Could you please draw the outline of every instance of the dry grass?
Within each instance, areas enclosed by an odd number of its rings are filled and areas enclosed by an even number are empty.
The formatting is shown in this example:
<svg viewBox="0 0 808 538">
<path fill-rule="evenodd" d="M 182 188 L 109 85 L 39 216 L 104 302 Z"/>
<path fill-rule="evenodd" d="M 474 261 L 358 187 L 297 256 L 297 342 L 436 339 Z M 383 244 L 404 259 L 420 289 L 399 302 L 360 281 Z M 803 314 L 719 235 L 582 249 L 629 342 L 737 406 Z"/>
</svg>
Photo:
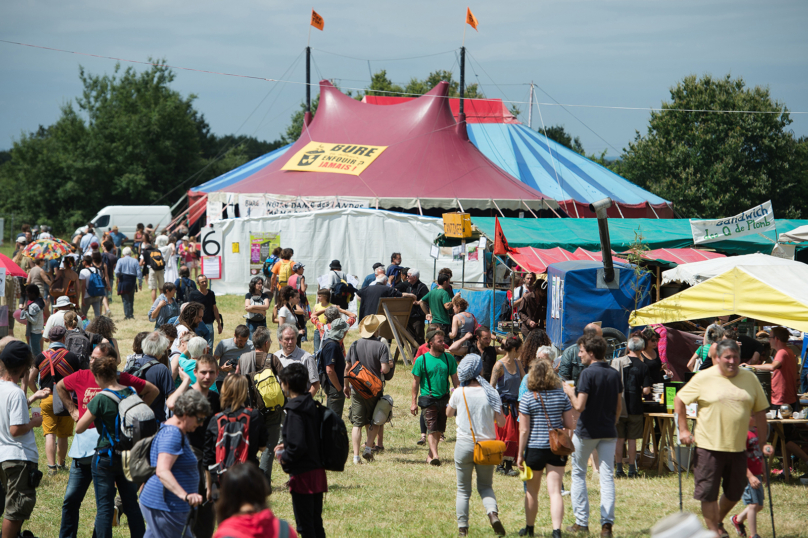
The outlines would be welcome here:
<svg viewBox="0 0 808 538">
<path fill-rule="evenodd" d="M 388 450 L 369 465 L 352 466 L 350 460 L 344 473 L 329 473 L 330 491 L 326 498 L 324 513 L 326 532 L 332 536 L 456 536 L 455 503 L 455 474 L 452 458 L 455 433 L 451 418 L 446 442 L 439 446 L 444 465 L 438 468 L 425 465 L 426 449 L 414 445 L 419 436 L 418 419 L 409 414 L 409 390 L 411 379 L 407 368 L 399 364 L 395 378 L 386 386 L 396 403 L 392 425 L 386 427 L 384 444 Z M 678 488 L 676 474 L 661 477 L 651 476 L 638 480 L 617 482 L 615 536 L 646 536 L 655 522 L 678 509 Z M 38 491 L 39 496 L 33 519 L 25 525 L 40 537 L 57 536 L 61 517 L 61 504 L 68 476 L 64 473 L 52 478 L 45 477 Z M 778 484 L 773 485 L 778 536 L 807 536 L 805 509 L 806 487 Z M 496 475 L 494 485 L 498 500 L 500 517 L 512 537 L 524 524 L 523 488 L 520 480 Z M 137 293 L 135 308 L 137 320 L 124 322 L 120 300 L 113 303 L 113 317 L 118 323 L 118 338 L 123 354 L 131 353 L 131 341 L 137 332 L 152 328 L 146 317 L 150 302 L 148 292 Z M 243 298 L 227 295 L 218 299 L 227 330 L 222 336 L 229 337 L 236 324 L 242 322 Z M 294 521 L 290 496 L 281 486 L 285 476 L 277 466 L 274 471 L 275 486 L 271 501 L 275 514 Z M 470 536 L 493 536 L 477 494 L 471 498 Z M 91 537 L 95 511 L 93 492 L 91 487 L 82 507 L 79 537 Z M 536 525 L 537 535 L 550 535 L 549 503 L 545 491 L 540 498 L 539 516 Z M 590 482 L 591 528 L 595 531 L 599 520 L 598 485 Z M 698 513 L 699 505 L 692 499 L 693 475 L 684 484 L 684 508 Z M 771 536 L 768 502 L 766 509 L 759 515 L 761 536 Z M 568 496 L 565 500 L 565 526 L 574 523 Z M 125 526 L 113 532 L 115 538 L 129 535 Z M 44 469 L 44 445 L 40 435 L 38 439 Z M 564 482 L 570 488 L 569 473 Z M 311 351 L 311 343 L 303 346 Z M 354 331 L 348 340 L 356 338 Z"/>
</svg>

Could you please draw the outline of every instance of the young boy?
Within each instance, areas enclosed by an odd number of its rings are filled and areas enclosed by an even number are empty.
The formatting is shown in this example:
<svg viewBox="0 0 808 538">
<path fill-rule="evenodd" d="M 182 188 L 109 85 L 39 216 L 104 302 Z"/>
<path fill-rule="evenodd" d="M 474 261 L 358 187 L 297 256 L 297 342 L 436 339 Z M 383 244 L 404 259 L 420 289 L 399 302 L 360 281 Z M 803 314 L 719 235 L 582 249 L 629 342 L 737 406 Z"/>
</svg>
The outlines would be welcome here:
<svg viewBox="0 0 808 538">
<path fill-rule="evenodd" d="M 750 418 L 747 439 L 747 475 L 749 483 L 744 491 L 742 499 L 746 507 L 739 515 L 732 516 L 731 520 L 739 536 L 747 537 L 746 527 L 743 522 L 747 519 L 751 533 L 751 538 L 761 538 L 757 533 L 756 517 L 758 512 L 764 508 L 763 467 L 762 453 L 760 449 L 758 436 L 754 426 L 754 418 Z"/>
</svg>

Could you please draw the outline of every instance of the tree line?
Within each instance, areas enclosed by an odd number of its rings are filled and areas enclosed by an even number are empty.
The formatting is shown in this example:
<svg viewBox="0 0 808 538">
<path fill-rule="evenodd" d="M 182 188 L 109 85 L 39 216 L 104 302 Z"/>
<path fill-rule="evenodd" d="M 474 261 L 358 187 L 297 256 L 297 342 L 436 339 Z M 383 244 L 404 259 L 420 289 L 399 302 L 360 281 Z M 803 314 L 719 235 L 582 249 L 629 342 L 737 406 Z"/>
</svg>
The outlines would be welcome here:
<svg viewBox="0 0 808 538">
<path fill-rule="evenodd" d="M 107 205 L 173 204 L 188 188 L 203 183 L 300 137 L 306 105 L 293 112 L 288 126 L 276 141 L 264 141 L 242 135 L 215 136 L 202 113 L 194 107 L 195 94 L 184 96 L 170 87 L 176 76 L 170 68 L 156 65 L 142 72 L 116 65 L 112 74 L 95 75 L 79 69 L 83 93 L 63 107 L 55 124 L 22 134 L 9 151 L 0 152 L 0 213 L 15 214 L 17 221 L 50 225 L 58 232 L 69 231 L 93 217 L 98 209 Z M 748 87 L 741 78 L 707 76 L 690 76 L 673 86 L 660 111 L 652 112 L 646 133 L 637 132 L 617 160 L 607 161 L 604 153 L 587 156 L 640 186 L 672 202 L 681 216 L 706 218 L 732 215 L 771 198 L 776 216 L 784 218 L 808 217 L 800 202 L 808 197 L 808 139 L 796 137 L 789 127 L 792 121 L 785 105 L 772 99 L 768 88 Z M 458 97 L 459 85 L 450 71 L 434 71 L 423 79 L 413 78 L 403 86 L 392 82 L 384 69 L 373 74 L 369 87 L 351 96 L 359 100 L 365 95 L 415 96 L 428 92 L 443 79 L 449 82 L 449 96 Z M 548 137 L 587 157 L 580 139 L 566 132 L 563 125 L 547 127 Z M 478 84 L 470 84 L 464 92 L 469 99 L 486 97 Z M 313 97 L 311 109 L 315 115 L 320 96 Z M 512 106 L 511 113 L 519 116 L 520 110 Z M 746 111 L 741 114 L 717 111 Z"/>
</svg>

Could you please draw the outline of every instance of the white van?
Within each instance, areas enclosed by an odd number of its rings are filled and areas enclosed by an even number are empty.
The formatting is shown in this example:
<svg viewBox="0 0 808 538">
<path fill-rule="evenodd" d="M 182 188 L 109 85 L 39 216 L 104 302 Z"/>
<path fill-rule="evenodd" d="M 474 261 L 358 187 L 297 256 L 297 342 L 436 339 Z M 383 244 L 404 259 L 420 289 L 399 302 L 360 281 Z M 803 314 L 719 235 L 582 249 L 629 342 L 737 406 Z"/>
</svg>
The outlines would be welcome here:
<svg viewBox="0 0 808 538">
<path fill-rule="evenodd" d="M 162 229 L 172 221 L 170 206 L 106 206 L 91 220 L 99 233 L 110 230 L 113 226 L 117 226 L 120 232 L 127 236 L 131 240 L 134 236 L 137 224 L 141 223 L 145 226 L 152 224 L 155 229 Z"/>
</svg>

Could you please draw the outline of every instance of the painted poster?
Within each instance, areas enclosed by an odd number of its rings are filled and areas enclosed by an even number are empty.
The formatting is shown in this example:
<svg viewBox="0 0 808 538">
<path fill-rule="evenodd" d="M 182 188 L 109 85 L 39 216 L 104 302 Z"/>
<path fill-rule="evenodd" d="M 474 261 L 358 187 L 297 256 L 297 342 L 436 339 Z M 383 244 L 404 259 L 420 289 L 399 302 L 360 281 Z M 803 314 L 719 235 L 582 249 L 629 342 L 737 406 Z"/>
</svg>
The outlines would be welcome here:
<svg viewBox="0 0 808 538">
<path fill-rule="evenodd" d="M 269 256 L 273 249 L 280 246 L 280 232 L 250 232 L 250 275 L 258 275 L 261 271 L 264 262 Z"/>
</svg>

